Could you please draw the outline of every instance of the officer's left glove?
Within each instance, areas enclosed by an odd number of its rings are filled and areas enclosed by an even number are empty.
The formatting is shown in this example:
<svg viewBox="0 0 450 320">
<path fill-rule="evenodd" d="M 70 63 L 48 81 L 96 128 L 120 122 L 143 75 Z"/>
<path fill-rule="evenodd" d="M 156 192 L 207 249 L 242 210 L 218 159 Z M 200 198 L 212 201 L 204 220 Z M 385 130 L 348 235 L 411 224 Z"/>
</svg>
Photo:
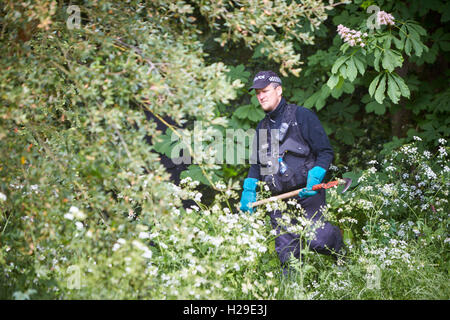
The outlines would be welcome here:
<svg viewBox="0 0 450 320">
<path fill-rule="evenodd" d="M 306 189 L 305 187 L 299 192 L 299 196 L 300 198 L 304 198 L 316 195 L 318 191 L 313 191 L 312 188 L 314 185 L 319 184 L 321 183 L 326 173 L 326 170 L 319 166 L 315 166 L 308 172 Z"/>
</svg>

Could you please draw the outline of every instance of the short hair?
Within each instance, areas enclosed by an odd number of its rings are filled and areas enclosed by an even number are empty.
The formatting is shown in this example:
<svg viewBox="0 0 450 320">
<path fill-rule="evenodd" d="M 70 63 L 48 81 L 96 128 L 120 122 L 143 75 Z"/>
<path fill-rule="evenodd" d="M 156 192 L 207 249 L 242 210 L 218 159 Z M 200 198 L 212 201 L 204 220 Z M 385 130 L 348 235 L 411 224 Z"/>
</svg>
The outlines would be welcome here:
<svg viewBox="0 0 450 320">
<path fill-rule="evenodd" d="M 276 88 L 282 85 L 280 83 L 272 82 L 270 85 L 275 89 Z"/>
</svg>

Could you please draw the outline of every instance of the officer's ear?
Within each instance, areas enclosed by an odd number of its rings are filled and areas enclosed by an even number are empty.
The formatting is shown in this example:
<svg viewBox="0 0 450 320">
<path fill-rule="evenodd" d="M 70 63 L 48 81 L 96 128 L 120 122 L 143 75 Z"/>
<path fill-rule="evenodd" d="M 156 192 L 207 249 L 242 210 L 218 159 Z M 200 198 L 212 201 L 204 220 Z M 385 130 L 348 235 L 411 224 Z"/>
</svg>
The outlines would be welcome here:
<svg viewBox="0 0 450 320">
<path fill-rule="evenodd" d="M 277 95 L 280 96 L 282 96 L 282 86 L 280 86 L 282 85 L 278 86 L 274 89 L 277 91 Z"/>
</svg>

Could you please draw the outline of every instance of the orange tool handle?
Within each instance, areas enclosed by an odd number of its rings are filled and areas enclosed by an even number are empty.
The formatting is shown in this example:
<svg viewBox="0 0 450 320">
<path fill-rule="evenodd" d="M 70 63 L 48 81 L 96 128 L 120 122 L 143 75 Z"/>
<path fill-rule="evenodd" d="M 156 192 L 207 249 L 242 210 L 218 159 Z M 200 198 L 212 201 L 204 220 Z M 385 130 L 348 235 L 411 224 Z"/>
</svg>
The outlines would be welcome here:
<svg viewBox="0 0 450 320">
<path fill-rule="evenodd" d="M 340 181 L 336 180 L 335 181 L 331 181 L 327 183 L 323 183 L 314 185 L 312 188 L 312 190 L 317 191 L 315 190 L 323 189 L 327 189 L 338 185 Z"/>
</svg>

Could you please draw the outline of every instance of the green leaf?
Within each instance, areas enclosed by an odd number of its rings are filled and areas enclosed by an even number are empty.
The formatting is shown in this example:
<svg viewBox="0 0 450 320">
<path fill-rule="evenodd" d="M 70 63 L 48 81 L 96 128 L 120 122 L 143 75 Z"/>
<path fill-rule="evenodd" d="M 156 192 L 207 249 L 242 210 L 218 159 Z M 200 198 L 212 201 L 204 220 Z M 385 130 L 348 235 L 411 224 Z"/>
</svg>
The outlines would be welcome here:
<svg viewBox="0 0 450 320">
<path fill-rule="evenodd" d="M 331 89 L 332 89 L 336 86 L 339 81 L 339 76 L 335 74 L 332 74 L 327 82 L 328 87 Z"/>
<path fill-rule="evenodd" d="M 168 128 L 165 133 L 165 134 L 157 136 L 159 141 L 154 141 L 153 146 L 155 150 L 156 151 L 169 157 L 171 156 L 171 152 L 174 147 L 179 143 L 181 142 L 177 141 L 172 141 L 172 131 Z"/>
<path fill-rule="evenodd" d="M 403 50 L 403 49 L 405 45 L 405 39 L 403 38 L 399 39 L 395 37 L 393 38 L 394 42 L 394 43 L 397 49 L 402 50 Z"/>
<path fill-rule="evenodd" d="M 371 97 L 372 97 L 374 93 L 380 79 L 381 75 L 382 74 L 380 74 L 376 76 L 373 80 L 369 86 L 369 93 Z"/>
<path fill-rule="evenodd" d="M 418 32 L 413 28 L 411 28 L 408 24 L 408 37 L 411 39 L 420 40 L 420 36 Z"/>
<path fill-rule="evenodd" d="M 356 56 L 355 55 L 354 60 L 355 64 L 358 70 L 361 75 L 364 75 L 365 71 L 365 61 L 361 60 L 362 59 Z"/>
<path fill-rule="evenodd" d="M 338 71 L 340 67 L 348 58 L 347 56 L 342 56 L 338 58 L 333 65 L 331 72 L 334 74 L 336 74 Z"/>
<path fill-rule="evenodd" d="M 380 82 L 375 92 L 375 97 L 376 101 L 380 104 L 382 104 L 385 97 L 385 94 L 384 94 L 386 86 L 386 74 L 384 74 L 380 80 Z"/>
<path fill-rule="evenodd" d="M 350 187 L 351 188 L 352 188 L 356 187 L 359 183 L 359 178 L 362 176 L 363 172 L 353 171 L 349 172 L 347 172 L 343 174 L 343 175 L 344 178 L 348 178 L 352 179 L 352 183 Z"/>
<path fill-rule="evenodd" d="M 240 107 L 235 110 L 233 115 L 238 118 L 243 120 L 248 119 L 254 122 L 256 122 L 260 120 L 264 117 L 264 113 L 259 106 L 257 106 L 253 104 L 248 104 L 250 105 L 245 105 Z"/>
<path fill-rule="evenodd" d="M 378 115 L 382 115 L 384 114 L 386 110 L 385 105 L 377 103 L 376 101 L 372 101 L 365 106 L 366 110 L 367 113 L 373 112 Z"/>
<path fill-rule="evenodd" d="M 343 86 L 345 82 L 345 80 L 341 75 L 339 78 L 339 81 L 335 87 L 335 89 L 341 89 Z"/>
<path fill-rule="evenodd" d="M 249 114 L 250 108 L 251 110 L 252 105 L 245 105 L 238 108 L 234 111 L 234 114 L 237 118 L 242 119 L 247 119 Z"/>
<path fill-rule="evenodd" d="M 442 10 L 441 18 L 441 22 L 444 23 L 448 21 L 450 21 L 450 5 L 448 2 L 447 4 Z"/>
<path fill-rule="evenodd" d="M 336 99 L 337 99 L 342 95 L 343 91 L 342 87 L 340 88 L 335 87 L 335 89 L 334 87 L 331 93 L 331 96 Z"/>
<path fill-rule="evenodd" d="M 391 46 L 393 36 L 389 35 L 384 36 L 386 37 L 382 37 L 385 39 L 383 44 L 383 48 L 386 50 L 387 50 L 392 47 Z"/>
<path fill-rule="evenodd" d="M 312 95 L 305 101 L 304 106 L 305 107 L 309 109 L 311 109 L 313 107 L 320 95 L 320 91 L 317 91 Z"/>
<path fill-rule="evenodd" d="M 394 73 L 390 75 L 392 76 L 392 77 L 396 82 L 401 93 L 401 95 L 407 98 L 410 98 L 410 90 L 409 88 L 401 77 Z"/>
<path fill-rule="evenodd" d="M 347 77 L 351 83 L 352 82 L 356 79 L 357 74 L 357 70 L 353 57 L 352 57 L 346 62 L 347 68 Z"/>
<path fill-rule="evenodd" d="M 447 52 L 450 51 L 450 41 L 448 40 L 443 40 L 439 42 L 439 46 L 440 46 L 442 50 Z"/>
<path fill-rule="evenodd" d="M 345 82 L 343 86 L 343 90 L 345 93 L 350 94 L 354 92 L 355 88 L 353 84 L 348 82 Z"/>
<path fill-rule="evenodd" d="M 411 31 L 412 28 L 417 34 L 424 36 L 426 36 L 427 32 L 426 31 L 423 27 L 418 24 L 414 23 L 409 23 L 408 25 L 408 29 Z"/>
<path fill-rule="evenodd" d="M 332 89 L 331 94 L 333 98 L 337 99 L 342 95 L 343 91 L 344 83 L 345 83 L 345 79 L 344 78 L 340 76 L 337 85 Z"/>
<path fill-rule="evenodd" d="M 325 99 L 321 97 L 319 97 L 319 98 L 316 102 L 315 107 L 316 105 L 316 110 L 318 111 L 322 109 L 325 105 L 326 99 Z"/>
<path fill-rule="evenodd" d="M 405 52 L 408 56 L 412 56 L 411 55 L 412 44 L 410 38 L 406 38 L 405 45 L 404 50 L 405 48 Z"/>
<path fill-rule="evenodd" d="M 412 45 L 415 51 L 415 54 L 419 57 L 421 56 L 423 51 L 428 49 L 423 43 L 415 39 L 411 39 Z"/>
<path fill-rule="evenodd" d="M 319 97 L 316 101 L 315 105 L 317 110 L 318 111 L 324 107 L 326 102 L 326 100 L 329 96 L 331 92 L 331 90 L 328 86 L 324 84 L 319 92 Z"/>
<path fill-rule="evenodd" d="M 374 66 L 375 70 L 379 72 L 380 71 L 379 64 L 382 53 L 382 51 L 378 49 L 375 49 L 374 54 Z"/>
<path fill-rule="evenodd" d="M 347 67 L 346 65 L 342 65 L 339 69 L 339 72 L 341 76 L 345 79 L 347 78 Z"/>
<path fill-rule="evenodd" d="M 399 34 L 401 39 L 404 40 L 407 36 L 407 31 L 406 26 L 404 23 L 400 29 L 400 30 Z"/>
<path fill-rule="evenodd" d="M 398 53 L 392 50 L 385 50 L 383 55 L 382 64 L 383 68 L 388 70 L 389 72 L 393 72 L 396 67 L 401 67 L 403 63 L 403 59 L 401 55 Z"/>
<path fill-rule="evenodd" d="M 188 169 L 184 171 L 181 172 L 180 177 L 182 179 L 189 177 L 193 179 L 192 180 L 201 182 L 202 184 L 209 185 L 208 179 L 204 176 L 202 172 L 200 167 L 197 165 L 191 164 L 193 165 L 189 165 Z"/>
<path fill-rule="evenodd" d="M 343 142 L 348 145 L 354 145 L 355 141 L 354 136 L 351 131 L 346 128 L 338 128 L 336 131 L 336 138 L 337 138 Z"/>
<path fill-rule="evenodd" d="M 388 88 L 387 92 L 389 97 L 395 105 L 396 104 L 400 101 L 399 100 L 401 95 L 401 92 L 396 82 L 393 77 L 389 74 L 388 75 Z"/>
<path fill-rule="evenodd" d="M 250 72 L 246 71 L 245 72 L 245 67 L 243 64 L 239 64 L 239 65 L 235 67 L 233 66 L 229 66 L 230 70 L 227 74 L 228 77 L 233 81 L 237 79 L 240 79 L 243 83 L 247 83 L 250 76 L 251 75 Z"/>
<path fill-rule="evenodd" d="M 252 110 L 249 111 L 248 115 L 248 119 L 254 122 L 258 122 L 264 118 L 265 114 L 263 110 L 259 107 L 254 107 L 256 106 L 252 105 Z"/>
</svg>

